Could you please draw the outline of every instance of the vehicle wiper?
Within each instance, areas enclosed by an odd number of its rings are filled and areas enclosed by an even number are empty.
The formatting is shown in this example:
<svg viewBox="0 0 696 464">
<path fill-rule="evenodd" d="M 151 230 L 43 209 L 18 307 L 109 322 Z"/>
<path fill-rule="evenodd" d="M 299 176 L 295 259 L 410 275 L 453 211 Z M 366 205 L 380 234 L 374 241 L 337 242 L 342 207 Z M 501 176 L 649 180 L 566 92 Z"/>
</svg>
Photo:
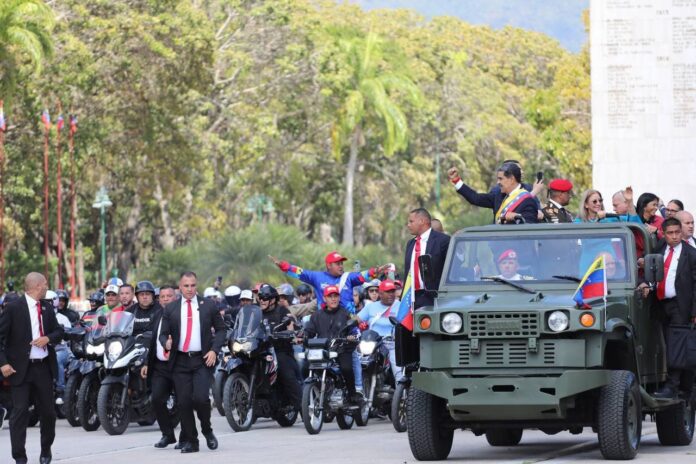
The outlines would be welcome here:
<svg viewBox="0 0 696 464">
<path fill-rule="evenodd" d="M 554 278 L 572 281 L 577 283 L 581 282 L 581 279 L 577 277 L 573 276 L 565 275 L 553 275 L 552 277 Z"/>
<path fill-rule="evenodd" d="M 480 280 L 489 280 L 497 282 L 506 284 L 519 290 L 528 293 L 532 294 L 536 294 L 537 292 L 524 286 L 503 278 L 495 276 L 482 276 Z"/>
</svg>

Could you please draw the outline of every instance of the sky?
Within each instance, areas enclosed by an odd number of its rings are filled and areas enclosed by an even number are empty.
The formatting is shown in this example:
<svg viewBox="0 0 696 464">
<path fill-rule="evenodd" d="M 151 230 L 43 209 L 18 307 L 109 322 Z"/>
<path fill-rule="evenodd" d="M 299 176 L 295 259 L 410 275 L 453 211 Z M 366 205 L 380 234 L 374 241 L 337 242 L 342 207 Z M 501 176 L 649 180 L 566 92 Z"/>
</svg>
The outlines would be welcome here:
<svg viewBox="0 0 696 464">
<path fill-rule="evenodd" d="M 544 33 L 556 39 L 567 49 L 577 53 L 588 39 L 582 21 L 582 12 L 589 7 L 589 0 L 346 0 L 358 4 L 368 10 L 378 8 L 412 8 L 428 18 L 445 15 L 458 17 L 470 23 L 490 26 L 497 29 L 507 25 Z"/>
</svg>

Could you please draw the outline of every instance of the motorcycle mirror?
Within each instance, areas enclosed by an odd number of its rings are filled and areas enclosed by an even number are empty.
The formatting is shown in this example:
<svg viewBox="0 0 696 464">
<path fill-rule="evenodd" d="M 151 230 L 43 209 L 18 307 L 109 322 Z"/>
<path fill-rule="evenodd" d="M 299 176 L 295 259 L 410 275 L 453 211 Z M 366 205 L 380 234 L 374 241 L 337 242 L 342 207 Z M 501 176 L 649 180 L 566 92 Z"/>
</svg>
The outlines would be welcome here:
<svg viewBox="0 0 696 464">
<path fill-rule="evenodd" d="M 101 315 L 99 316 L 98 317 L 98 323 L 101 325 L 106 325 L 107 323 L 107 321 L 106 316 L 102 315 Z"/>
</svg>

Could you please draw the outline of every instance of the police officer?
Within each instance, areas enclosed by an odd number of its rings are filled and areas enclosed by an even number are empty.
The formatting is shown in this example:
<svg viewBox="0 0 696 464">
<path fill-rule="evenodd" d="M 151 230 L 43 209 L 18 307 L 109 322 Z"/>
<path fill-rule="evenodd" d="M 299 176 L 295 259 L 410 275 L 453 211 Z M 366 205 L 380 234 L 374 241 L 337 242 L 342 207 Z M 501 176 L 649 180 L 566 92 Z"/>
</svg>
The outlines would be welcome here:
<svg viewBox="0 0 696 464">
<path fill-rule="evenodd" d="M 135 318 L 133 332 L 134 336 L 153 330 L 153 322 L 158 313 L 162 311 L 161 306 L 154 300 L 155 288 L 151 281 L 142 281 L 137 283 L 135 289 L 136 303 L 129 307 L 126 311 L 134 314 Z"/>
<path fill-rule="evenodd" d="M 278 375 L 289 403 L 299 411 L 301 404 L 301 392 L 297 374 L 299 367 L 294 357 L 292 345 L 290 340 L 274 340 L 273 345 L 276 353 L 278 364 Z M 259 306 L 263 312 L 264 320 L 271 329 L 289 320 L 294 321 L 293 317 L 287 308 L 278 304 L 279 299 L 279 295 L 276 289 L 270 285 L 264 283 L 258 291 Z M 287 326 L 291 331 L 293 327 L 292 322 Z"/>
<path fill-rule="evenodd" d="M 55 291 L 58 298 L 58 304 L 57 311 L 61 314 L 68 318 L 72 326 L 78 322 L 80 317 L 78 312 L 69 308 L 68 306 L 69 300 L 69 295 L 65 290 L 59 289 Z"/>
<path fill-rule="evenodd" d="M 569 223 L 573 222 L 573 216 L 566 208 L 569 204 L 572 193 L 573 184 L 568 180 L 564 179 L 553 179 L 549 185 L 549 199 L 542 209 L 545 222 L 552 223 Z"/>
</svg>

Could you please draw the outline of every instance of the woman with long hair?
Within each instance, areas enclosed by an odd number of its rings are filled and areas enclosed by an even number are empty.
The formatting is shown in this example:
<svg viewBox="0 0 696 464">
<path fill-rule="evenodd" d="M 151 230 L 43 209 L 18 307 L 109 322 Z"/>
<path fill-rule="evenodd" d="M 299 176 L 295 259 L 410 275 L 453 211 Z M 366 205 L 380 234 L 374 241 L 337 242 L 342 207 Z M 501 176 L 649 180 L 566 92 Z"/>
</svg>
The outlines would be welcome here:
<svg viewBox="0 0 696 464">
<path fill-rule="evenodd" d="M 640 195 L 637 201 L 636 209 L 638 216 L 646 227 L 650 234 L 656 234 L 659 239 L 663 238 L 663 235 L 661 226 L 664 219 L 657 214 L 658 209 L 659 199 L 654 193 L 647 192 Z"/>
</svg>

